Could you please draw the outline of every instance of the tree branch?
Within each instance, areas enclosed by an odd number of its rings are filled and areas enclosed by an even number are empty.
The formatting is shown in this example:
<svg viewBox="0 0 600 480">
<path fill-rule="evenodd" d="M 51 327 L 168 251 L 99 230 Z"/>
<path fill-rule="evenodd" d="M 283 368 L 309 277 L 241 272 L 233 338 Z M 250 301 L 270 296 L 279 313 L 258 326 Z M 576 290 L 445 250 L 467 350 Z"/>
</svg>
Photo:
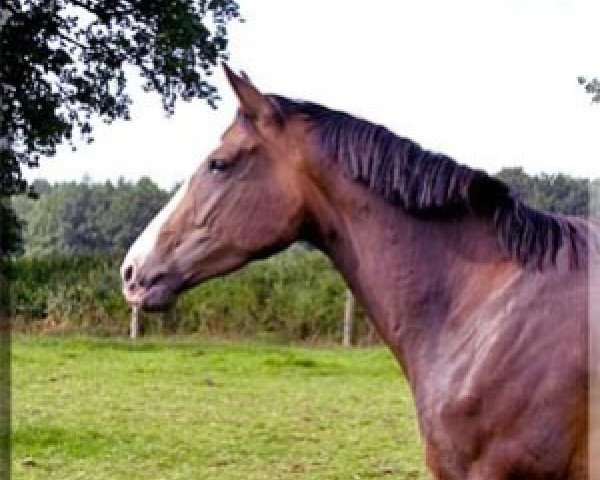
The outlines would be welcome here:
<svg viewBox="0 0 600 480">
<path fill-rule="evenodd" d="M 10 4 L 12 3 L 6 1 L 0 10 L 7 10 L 11 12 L 12 14 L 16 14 L 21 13 L 17 10 L 16 6 Z"/>
<path fill-rule="evenodd" d="M 58 31 L 56 35 L 62 39 L 72 44 L 77 46 L 83 50 L 86 50 L 90 47 L 83 44 L 63 33 L 59 31 Z"/>
<path fill-rule="evenodd" d="M 101 20 L 107 16 L 106 12 L 98 9 L 94 6 L 89 3 L 78 0 L 69 0 L 70 3 L 87 11 L 95 15 Z M 133 7 L 128 9 L 118 10 L 115 9 L 114 14 L 119 15 L 130 15 L 137 10 Z"/>
<path fill-rule="evenodd" d="M 95 13 L 95 8 L 87 2 L 83 2 L 78 0 L 70 0 L 70 3 L 74 4 L 74 5 L 84 9 L 93 13 Z"/>
</svg>

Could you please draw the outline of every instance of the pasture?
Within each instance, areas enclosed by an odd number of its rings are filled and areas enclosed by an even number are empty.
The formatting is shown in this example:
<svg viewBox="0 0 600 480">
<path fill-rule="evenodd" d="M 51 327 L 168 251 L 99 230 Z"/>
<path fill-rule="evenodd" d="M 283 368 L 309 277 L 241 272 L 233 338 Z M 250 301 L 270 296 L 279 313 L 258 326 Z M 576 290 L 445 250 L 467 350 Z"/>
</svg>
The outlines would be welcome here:
<svg viewBox="0 0 600 480">
<path fill-rule="evenodd" d="M 252 343 L 224 343 L 195 338 L 145 339 L 133 344 L 126 340 L 14 335 L 12 352 L 13 430 L 12 447 L 13 478 L 22 479 L 255 479 L 426 479 L 410 391 L 391 355 L 383 347 L 347 350 L 337 347 L 289 347 Z"/>
</svg>

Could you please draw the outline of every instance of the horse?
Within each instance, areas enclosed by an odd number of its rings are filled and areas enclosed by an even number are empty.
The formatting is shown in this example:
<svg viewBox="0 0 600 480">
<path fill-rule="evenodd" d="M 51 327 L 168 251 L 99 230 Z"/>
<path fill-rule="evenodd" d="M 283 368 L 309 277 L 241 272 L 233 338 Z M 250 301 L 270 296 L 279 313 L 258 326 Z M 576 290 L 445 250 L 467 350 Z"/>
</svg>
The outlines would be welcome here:
<svg viewBox="0 0 600 480">
<path fill-rule="evenodd" d="M 406 376 L 413 394 L 427 467 L 436 480 L 580 480 L 589 479 L 588 277 L 593 228 L 586 219 L 542 212 L 525 204 L 506 184 L 483 171 L 460 164 L 448 156 L 428 150 L 378 124 L 314 103 L 261 92 L 245 75 L 238 75 L 224 64 L 225 75 L 240 104 L 234 119 L 216 147 L 132 245 L 121 268 L 124 297 L 129 303 L 151 311 L 171 304 L 178 294 L 206 280 L 229 273 L 254 260 L 267 257 L 300 240 L 309 242 L 328 256 L 362 304 L 386 345 L 390 348 Z"/>
</svg>

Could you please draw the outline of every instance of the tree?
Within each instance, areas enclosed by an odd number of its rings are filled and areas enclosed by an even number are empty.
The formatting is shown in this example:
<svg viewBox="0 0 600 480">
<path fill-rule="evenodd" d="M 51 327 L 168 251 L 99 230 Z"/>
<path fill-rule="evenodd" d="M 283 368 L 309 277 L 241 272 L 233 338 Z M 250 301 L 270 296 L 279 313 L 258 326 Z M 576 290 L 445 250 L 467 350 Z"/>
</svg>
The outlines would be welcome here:
<svg viewBox="0 0 600 480">
<path fill-rule="evenodd" d="M 533 176 L 528 176 L 520 166 L 516 168 L 504 168 L 496 176 L 511 186 L 516 195 L 528 204 L 546 211 L 574 215 L 588 215 L 590 210 L 590 180 L 585 178 L 575 178 L 562 174 L 541 174 Z"/>
<path fill-rule="evenodd" d="M 14 254 L 22 252 L 22 248 L 23 240 L 21 234 L 21 223 L 9 204 L 9 199 L 0 197 L 0 263 L 4 259 L 9 257 Z"/>
<path fill-rule="evenodd" d="M 214 108 L 219 97 L 208 77 L 220 61 L 227 58 L 228 22 L 240 18 L 237 0 L 5 0 L 0 11 L 0 196 L 5 197 L 28 190 L 20 169 L 24 165 L 37 166 L 41 155 L 54 155 L 57 145 L 65 141 L 75 148 L 75 137 L 88 142 L 93 141 L 91 119 L 94 114 L 109 124 L 117 118 L 128 119 L 131 99 L 127 92 L 126 66 L 133 66 L 145 80 L 144 90 L 159 92 L 166 112 L 172 114 L 177 100 L 203 99 Z M 7 230 L 9 225 L 3 223 L 2 228 Z M 12 222 L 11 231 L 17 226 Z"/>
<path fill-rule="evenodd" d="M 147 178 L 143 178 L 134 184 L 121 180 L 115 185 L 108 181 L 103 184 L 83 183 L 61 183 L 50 187 L 46 182 L 38 185 L 46 191 L 40 193 L 39 200 L 33 201 L 23 197 L 15 198 L 14 204 L 15 210 L 25 225 L 24 232 L 25 250 L 29 255 L 125 252 L 132 243 L 156 214 L 168 200 L 169 194 Z"/>
<path fill-rule="evenodd" d="M 510 186 L 515 194 L 521 199 L 528 203 L 535 204 L 534 195 L 534 179 L 527 174 L 522 167 L 512 167 L 508 168 L 504 168 L 495 175 Z"/>
<path fill-rule="evenodd" d="M 586 92 L 592 95 L 592 101 L 595 102 L 600 103 L 600 81 L 598 78 L 588 79 L 586 77 L 580 76 L 577 81 L 582 85 L 584 85 Z"/>
</svg>

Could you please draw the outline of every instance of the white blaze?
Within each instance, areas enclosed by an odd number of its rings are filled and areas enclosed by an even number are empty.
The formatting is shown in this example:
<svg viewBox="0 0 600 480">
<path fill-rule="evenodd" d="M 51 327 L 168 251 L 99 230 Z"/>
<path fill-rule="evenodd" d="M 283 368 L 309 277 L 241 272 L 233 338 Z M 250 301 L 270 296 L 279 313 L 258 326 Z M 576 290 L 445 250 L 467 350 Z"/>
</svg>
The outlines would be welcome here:
<svg viewBox="0 0 600 480">
<path fill-rule="evenodd" d="M 181 202 L 189 186 L 190 178 L 188 178 L 181 186 L 170 200 L 148 225 L 131 246 L 123 262 L 121 269 L 121 274 L 129 266 L 137 266 L 142 265 L 149 254 L 154 248 L 156 244 L 158 235 L 162 227 L 169 218 L 171 214 Z"/>
</svg>

